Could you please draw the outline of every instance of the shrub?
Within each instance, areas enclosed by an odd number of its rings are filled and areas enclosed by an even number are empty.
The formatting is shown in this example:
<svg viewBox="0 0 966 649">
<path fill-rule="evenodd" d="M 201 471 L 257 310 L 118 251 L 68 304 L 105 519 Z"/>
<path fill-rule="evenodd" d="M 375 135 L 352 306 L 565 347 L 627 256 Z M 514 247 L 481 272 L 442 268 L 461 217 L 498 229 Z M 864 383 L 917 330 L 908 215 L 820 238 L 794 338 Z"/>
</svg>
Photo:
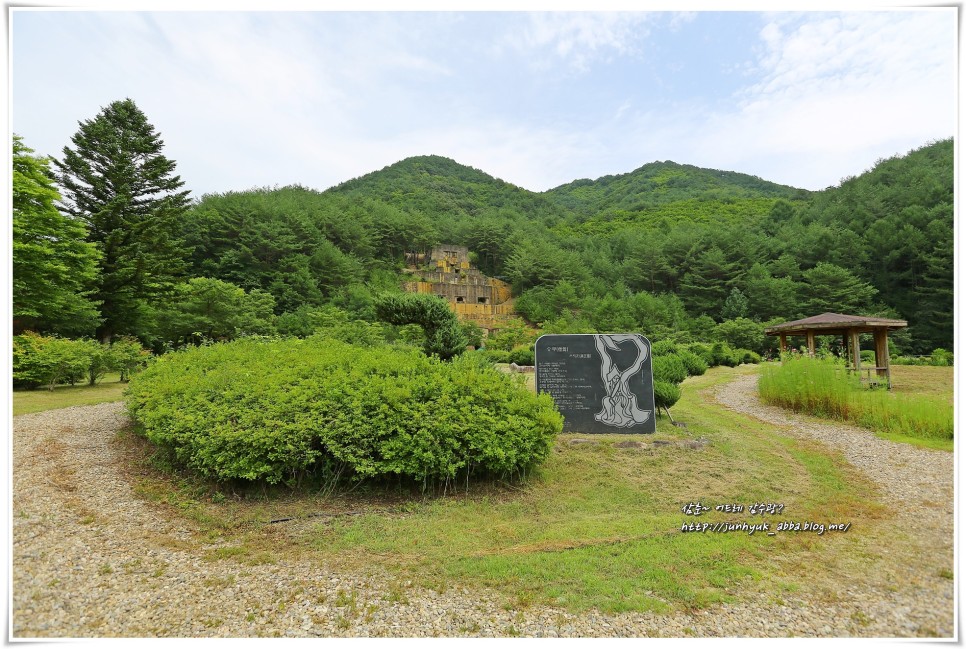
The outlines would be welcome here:
<svg viewBox="0 0 966 649">
<path fill-rule="evenodd" d="M 41 361 L 41 355 L 44 347 L 49 339 L 33 332 L 28 331 L 21 335 L 13 336 L 12 366 L 14 387 L 27 388 L 35 388 L 45 383 L 47 376 L 46 364 Z"/>
<path fill-rule="evenodd" d="M 145 367 L 152 357 L 151 353 L 142 347 L 139 341 L 132 337 L 122 337 L 112 342 L 110 350 L 113 369 L 119 372 L 121 381 L 129 381 L 131 376 Z"/>
<path fill-rule="evenodd" d="M 671 355 L 659 356 L 652 359 L 653 376 L 655 381 L 660 381 L 675 384 L 679 384 L 687 378 L 687 371 L 684 364 L 679 356 L 672 354 Z"/>
<path fill-rule="evenodd" d="M 492 363 L 510 363 L 510 352 L 508 351 L 492 349 L 487 348 L 481 352 L 486 360 Z"/>
<path fill-rule="evenodd" d="M 658 357 L 678 353 L 679 346 L 675 342 L 668 340 L 663 340 L 653 343 L 651 346 L 651 351 L 652 357 Z"/>
<path fill-rule="evenodd" d="M 110 347 L 92 340 L 85 340 L 76 342 L 84 347 L 78 350 L 79 353 L 86 354 L 88 359 L 87 372 L 88 385 L 93 386 L 109 371 L 115 369 L 115 358 Z"/>
<path fill-rule="evenodd" d="M 932 353 L 929 359 L 929 365 L 938 366 L 953 366 L 953 353 L 942 348 L 936 348 Z"/>
<path fill-rule="evenodd" d="M 734 351 L 734 356 L 739 359 L 739 363 L 756 364 L 761 363 L 761 356 L 757 353 L 753 351 L 745 349 L 739 349 Z"/>
<path fill-rule="evenodd" d="M 685 349 L 681 349 L 677 355 L 681 360 L 689 376 L 702 376 L 708 369 L 708 365 L 701 357 L 694 353 Z"/>
<path fill-rule="evenodd" d="M 98 345 L 89 341 L 78 341 L 56 337 L 45 337 L 33 332 L 28 332 L 13 338 L 13 381 L 16 386 L 30 388 L 46 385 L 50 391 L 59 383 L 75 384 L 87 374 L 91 364 L 91 344 Z"/>
<path fill-rule="evenodd" d="M 501 328 L 486 339 L 486 349 L 510 351 L 515 347 L 522 345 L 532 344 L 536 339 L 538 335 L 537 331 L 529 327 L 523 319 L 515 318 L 501 324 Z"/>
<path fill-rule="evenodd" d="M 473 321 L 465 321 L 460 324 L 461 329 L 467 340 L 468 345 L 478 349 L 483 345 L 483 336 L 485 330 Z"/>
<path fill-rule="evenodd" d="M 132 381 L 126 393 L 129 411 L 148 440 L 172 451 L 178 461 L 208 477 L 220 480 L 234 479 L 299 482 L 306 474 L 327 479 L 343 470 L 359 478 L 407 477 L 421 482 L 450 481 L 458 475 L 509 474 L 524 471 L 546 458 L 563 422 L 549 395 L 535 395 L 473 354 L 445 363 L 411 349 L 388 347 L 362 348 L 329 339 L 290 339 L 267 341 L 245 340 L 190 349 L 161 357 Z"/>
<path fill-rule="evenodd" d="M 695 342 L 687 345 L 686 349 L 692 353 L 693 353 L 703 360 L 708 367 L 712 367 L 716 364 L 712 362 L 714 359 L 711 353 L 711 346 L 704 343 Z"/>
<path fill-rule="evenodd" d="M 860 356 L 861 362 L 865 364 L 873 364 L 875 361 L 875 352 L 871 350 L 860 350 Z"/>
<path fill-rule="evenodd" d="M 508 362 L 515 363 L 522 366 L 531 366 L 535 365 L 535 352 L 532 346 L 518 346 L 509 352 L 508 357 Z"/>
<path fill-rule="evenodd" d="M 710 355 L 711 359 L 708 366 L 718 366 L 723 365 L 729 367 L 734 367 L 741 363 L 727 343 L 721 342 L 714 342 L 710 349 Z"/>
<path fill-rule="evenodd" d="M 764 332 L 764 325 L 747 318 L 737 318 L 732 320 L 727 320 L 715 326 L 712 335 L 714 340 L 725 342 L 733 348 L 744 348 L 759 352 L 764 351 L 767 346 L 766 336 Z"/>
<path fill-rule="evenodd" d="M 663 408 L 667 409 L 671 407 L 680 399 L 681 393 L 679 386 L 668 382 L 655 379 L 653 387 L 654 388 L 655 404 L 657 408 Z"/>
</svg>

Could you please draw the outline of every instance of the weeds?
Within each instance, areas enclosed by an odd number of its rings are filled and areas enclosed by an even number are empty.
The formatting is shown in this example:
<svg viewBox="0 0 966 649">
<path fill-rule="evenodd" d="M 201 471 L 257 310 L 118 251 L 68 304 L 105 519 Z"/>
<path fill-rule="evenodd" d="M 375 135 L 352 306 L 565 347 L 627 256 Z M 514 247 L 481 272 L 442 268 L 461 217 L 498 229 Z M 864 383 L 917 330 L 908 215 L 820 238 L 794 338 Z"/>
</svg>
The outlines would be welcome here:
<svg viewBox="0 0 966 649">
<path fill-rule="evenodd" d="M 846 421 L 880 432 L 931 441 L 951 441 L 953 437 L 953 410 L 948 401 L 937 397 L 922 395 L 896 394 L 880 389 L 863 388 L 857 376 L 846 371 L 844 366 L 832 360 L 805 358 L 787 359 L 783 364 L 765 367 L 759 381 L 759 393 L 766 402 L 799 412 Z"/>
</svg>

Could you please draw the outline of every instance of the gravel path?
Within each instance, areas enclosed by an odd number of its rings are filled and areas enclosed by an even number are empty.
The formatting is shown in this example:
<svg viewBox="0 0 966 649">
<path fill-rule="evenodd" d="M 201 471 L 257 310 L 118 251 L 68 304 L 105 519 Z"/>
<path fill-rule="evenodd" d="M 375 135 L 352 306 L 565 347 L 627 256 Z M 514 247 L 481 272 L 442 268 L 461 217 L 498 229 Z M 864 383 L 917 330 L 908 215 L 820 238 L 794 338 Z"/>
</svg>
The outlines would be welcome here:
<svg viewBox="0 0 966 649">
<path fill-rule="evenodd" d="M 753 377 L 741 377 L 718 392 L 722 404 L 787 427 L 788 434 L 815 437 L 843 451 L 852 463 L 869 473 L 904 508 L 897 519 L 922 531 L 910 540 L 909 556 L 890 556 L 881 576 L 858 582 L 844 576 L 837 602 L 803 591 L 779 604 L 765 595 L 751 593 L 740 603 L 692 614 L 576 614 L 536 607 L 506 611 L 503 597 L 479 590 L 450 589 L 442 593 L 392 581 L 390 576 L 347 574 L 313 560 L 283 557 L 275 564 L 245 565 L 233 560 L 206 560 L 205 551 L 213 548 L 186 519 L 165 517 L 136 495 L 123 471 L 115 434 L 127 421 L 120 403 L 63 409 L 15 417 L 13 447 L 13 637 L 19 639 L 47 637 L 472 636 L 586 637 L 697 636 L 952 636 L 953 581 L 936 575 L 952 566 L 952 454 L 923 451 L 879 440 L 866 431 L 814 424 L 759 404 L 754 396 Z"/>
</svg>

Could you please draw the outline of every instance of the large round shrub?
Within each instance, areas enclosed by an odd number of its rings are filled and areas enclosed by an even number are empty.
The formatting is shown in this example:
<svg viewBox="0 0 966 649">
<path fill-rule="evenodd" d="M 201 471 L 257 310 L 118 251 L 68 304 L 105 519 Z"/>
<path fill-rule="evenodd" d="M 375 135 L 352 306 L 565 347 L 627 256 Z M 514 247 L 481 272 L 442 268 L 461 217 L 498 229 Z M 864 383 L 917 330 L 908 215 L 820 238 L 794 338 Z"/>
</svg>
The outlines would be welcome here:
<svg viewBox="0 0 966 649">
<path fill-rule="evenodd" d="M 653 343 L 651 346 L 651 351 L 652 357 L 659 357 L 678 353 L 679 347 L 675 342 L 668 340 L 663 340 Z"/>
<path fill-rule="evenodd" d="M 340 467 L 359 477 L 406 476 L 419 481 L 448 480 L 460 475 L 484 473 L 505 474 L 521 470 L 545 459 L 563 423 L 549 396 L 533 394 L 486 363 L 469 356 L 445 363 L 410 349 L 386 347 L 363 348 L 324 338 L 280 341 L 241 340 L 166 355 L 133 380 L 126 394 L 129 410 L 144 435 L 155 444 L 171 449 L 181 462 L 210 478 L 261 480 L 274 483 Z"/>
</svg>

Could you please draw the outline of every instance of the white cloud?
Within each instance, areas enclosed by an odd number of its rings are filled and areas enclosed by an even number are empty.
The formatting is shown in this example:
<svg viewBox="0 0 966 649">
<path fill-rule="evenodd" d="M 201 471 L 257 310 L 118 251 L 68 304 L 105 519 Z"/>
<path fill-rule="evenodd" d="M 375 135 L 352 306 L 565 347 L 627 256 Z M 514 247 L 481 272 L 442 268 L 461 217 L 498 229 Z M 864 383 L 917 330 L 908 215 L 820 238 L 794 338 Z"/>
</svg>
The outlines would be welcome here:
<svg viewBox="0 0 966 649">
<path fill-rule="evenodd" d="M 955 124 L 955 72 L 956 34 L 955 13 L 924 11 L 856 14 L 777 16 L 761 29 L 762 48 L 756 66 L 760 80 L 739 92 L 734 110 L 699 117 L 691 145 L 694 163 L 745 171 L 776 181 L 817 190 L 836 183 L 844 176 L 860 173 L 880 157 L 896 154 L 954 134 Z"/>
<path fill-rule="evenodd" d="M 528 15 L 529 20 L 525 25 L 507 35 L 505 43 L 513 49 L 534 56 L 533 64 L 538 67 L 549 67 L 559 61 L 564 61 L 575 70 L 582 72 L 587 71 L 592 62 L 615 55 L 633 55 L 639 53 L 639 42 L 649 34 L 648 23 L 653 20 L 652 14 L 613 12 L 596 13 L 584 12 L 558 12 L 554 13 L 533 13 Z"/>
<path fill-rule="evenodd" d="M 200 191 L 222 191 L 296 182 L 321 189 L 414 155 L 440 154 L 535 191 L 580 178 L 626 172 L 655 159 L 754 173 L 767 179 L 817 190 L 870 166 L 875 160 L 954 134 L 955 11 L 768 15 L 762 27 L 758 55 L 744 67 L 749 84 L 729 100 L 706 104 L 670 104 L 653 85 L 640 94 L 640 84 L 594 86 L 600 79 L 588 73 L 550 88 L 560 100 L 549 112 L 534 99 L 542 90 L 520 89 L 508 66 L 545 65 L 559 78 L 619 55 L 640 61 L 645 37 L 660 29 L 683 29 L 696 15 L 616 13 L 462 14 L 172 14 L 77 13 L 72 21 L 36 20 L 43 41 L 15 62 L 14 71 L 32 83 L 14 83 L 15 128 L 38 152 L 57 154 L 82 119 L 93 118 L 100 106 L 130 95 L 160 131 L 181 175 Z M 472 67 L 491 38 L 495 38 L 506 58 L 497 65 Z M 626 67 L 629 76 L 646 66 Z M 492 35 L 508 29 L 505 41 Z"/>
</svg>

